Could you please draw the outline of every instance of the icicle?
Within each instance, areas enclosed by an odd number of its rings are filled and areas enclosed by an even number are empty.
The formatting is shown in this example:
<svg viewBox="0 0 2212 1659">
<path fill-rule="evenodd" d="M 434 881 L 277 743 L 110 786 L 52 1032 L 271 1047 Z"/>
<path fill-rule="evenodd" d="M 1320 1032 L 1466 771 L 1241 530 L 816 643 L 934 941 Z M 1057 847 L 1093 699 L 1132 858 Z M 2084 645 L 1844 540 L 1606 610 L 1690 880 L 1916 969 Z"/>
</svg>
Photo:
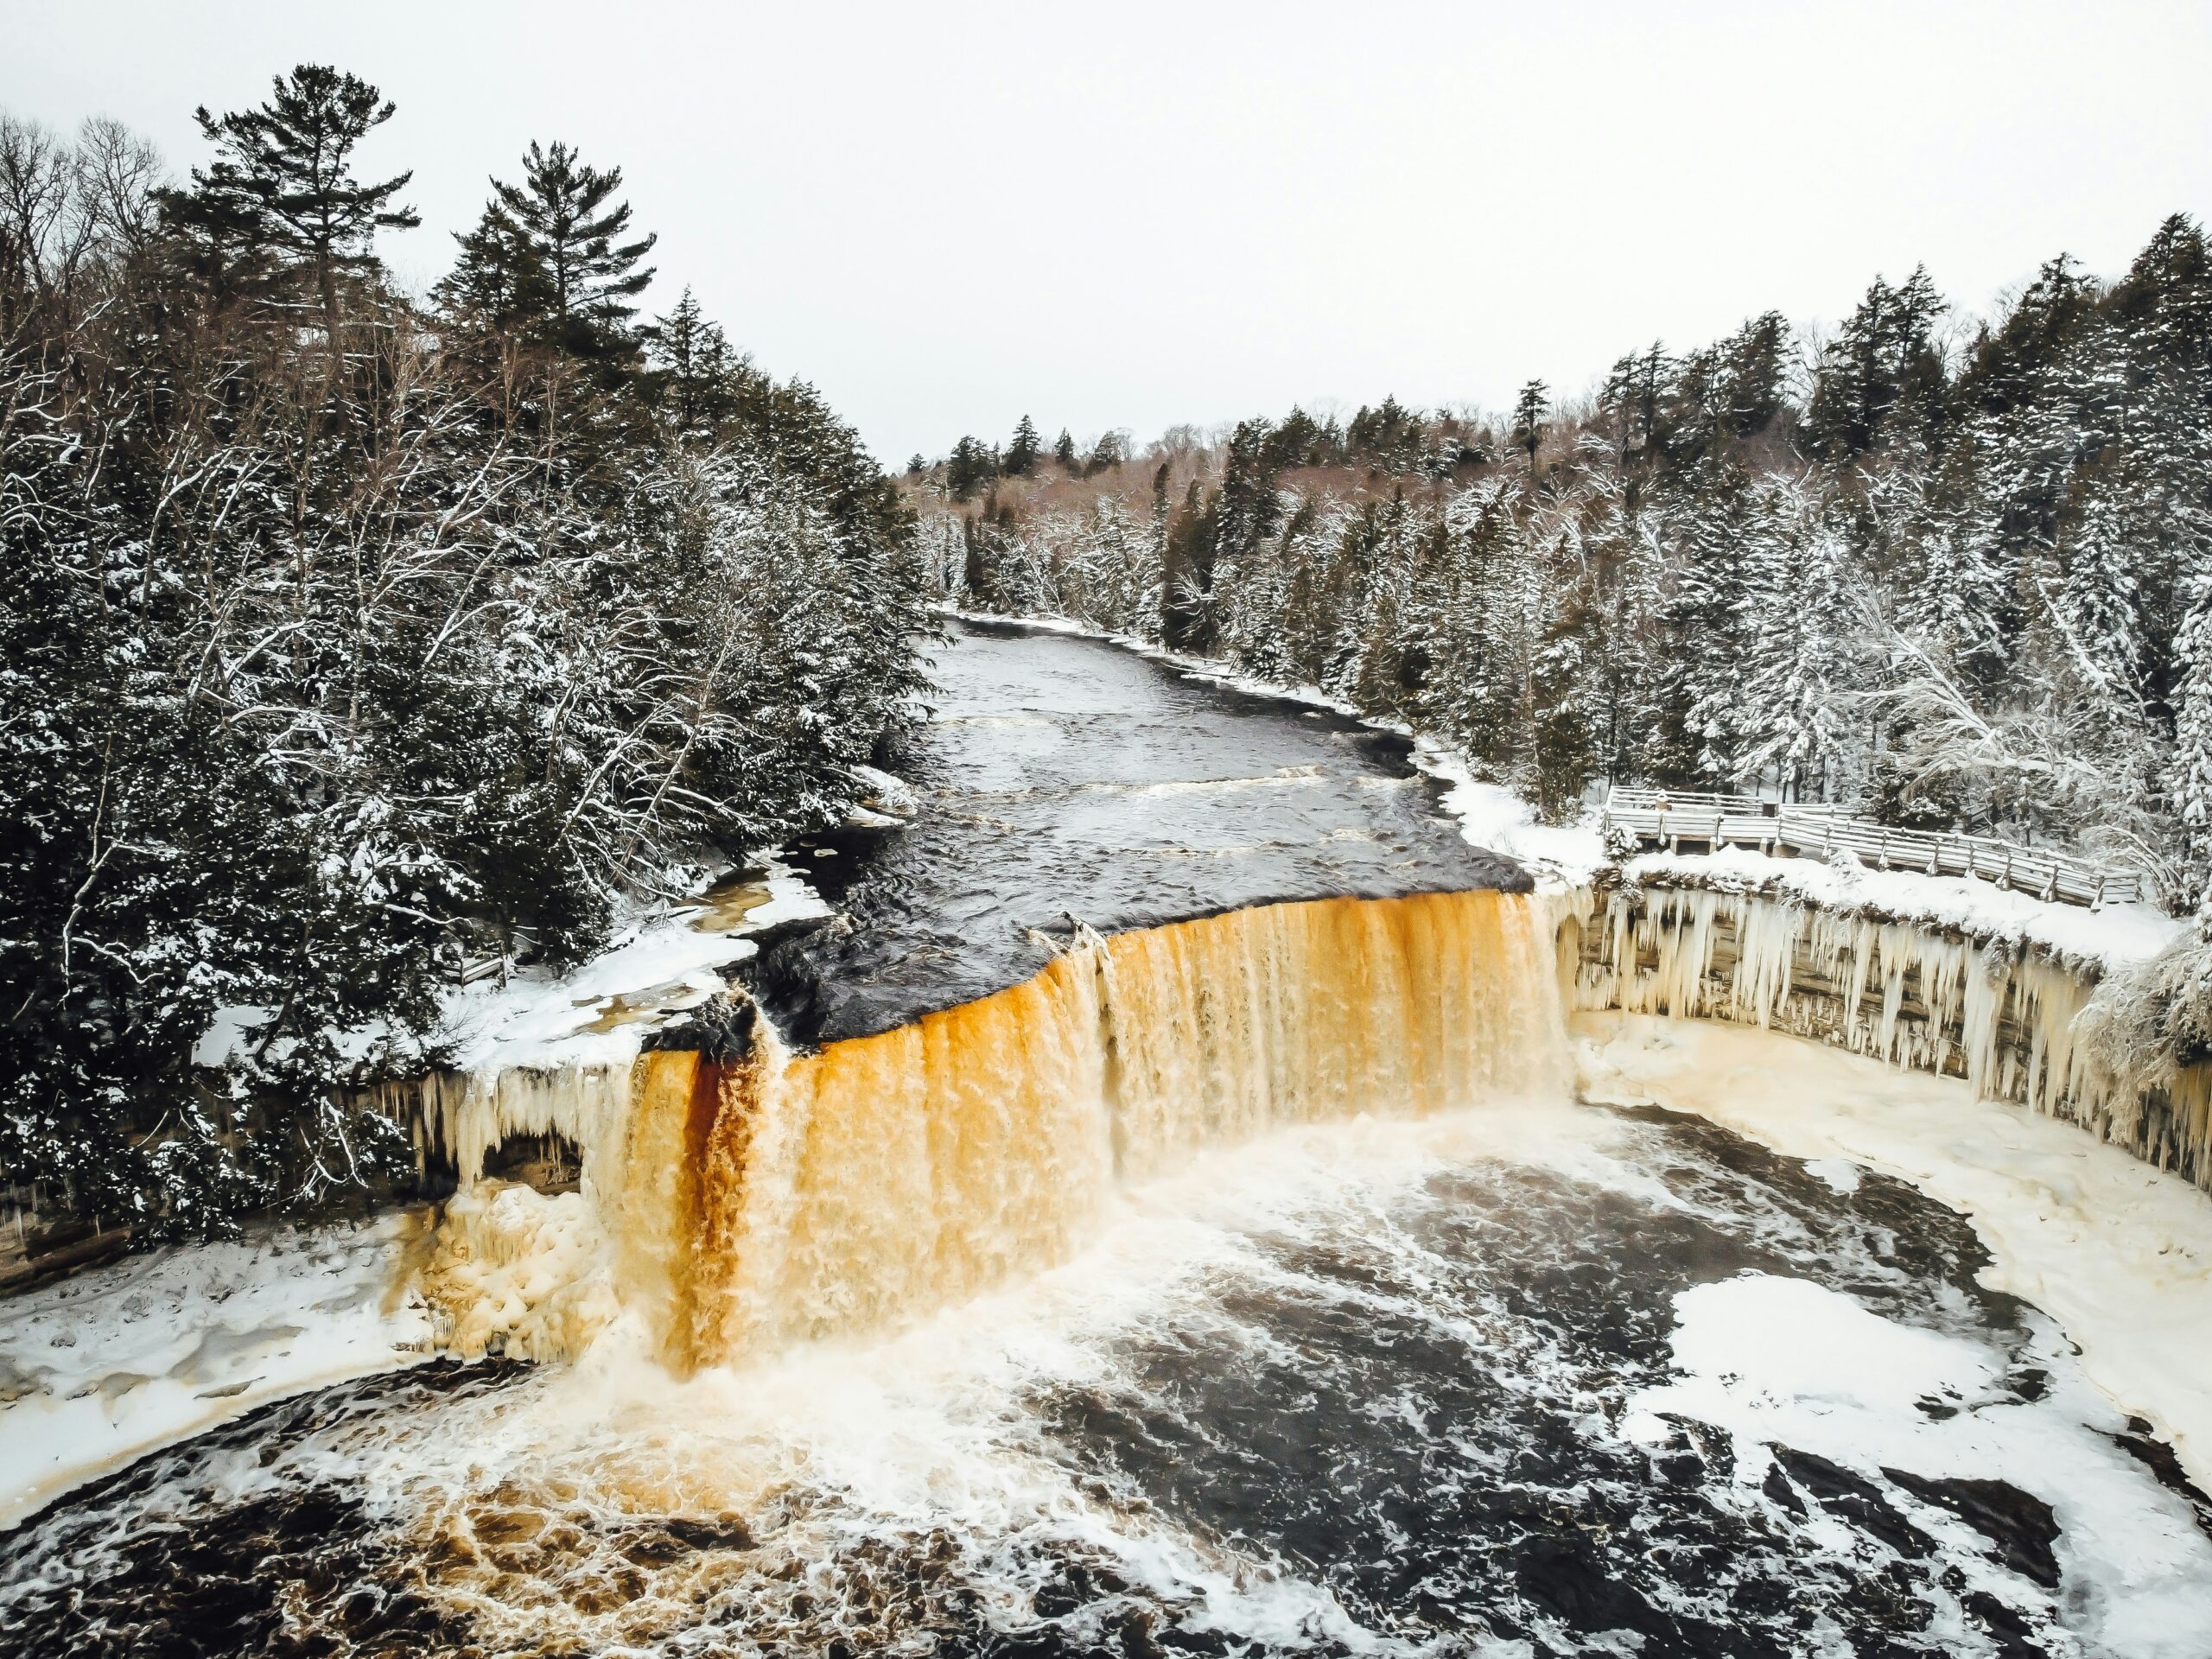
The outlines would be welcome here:
<svg viewBox="0 0 2212 1659">
<path fill-rule="evenodd" d="M 1896 1065 L 1963 1076 L 1979 1096 L 2016 1100 L 2183 1171 L 2200 1184 L 2212 1179 L 2212 1065 L 2171 1069 L 2148 1083 L 2108 1077 L 2076 1039 L 2075 1025 L 2094 988 L 2092 981 L 2044 955 L 2004 940 L 1961 941 L 1906 923 L 1842 914 L 1758 894 L 1671 888 L 1608 892 L 1599 961 L 1582 963 L 1573 981 L 1573 1007 L 1683 1017 L 1711 1016 L 1817 1037 Z M 1803 980 L 1808 976 L 1834 985 L 1835 1006 Z M 1724 935 L 1733 936 L 1733 966 L 1716 969 L 1726 959 Z"/>
</svg>

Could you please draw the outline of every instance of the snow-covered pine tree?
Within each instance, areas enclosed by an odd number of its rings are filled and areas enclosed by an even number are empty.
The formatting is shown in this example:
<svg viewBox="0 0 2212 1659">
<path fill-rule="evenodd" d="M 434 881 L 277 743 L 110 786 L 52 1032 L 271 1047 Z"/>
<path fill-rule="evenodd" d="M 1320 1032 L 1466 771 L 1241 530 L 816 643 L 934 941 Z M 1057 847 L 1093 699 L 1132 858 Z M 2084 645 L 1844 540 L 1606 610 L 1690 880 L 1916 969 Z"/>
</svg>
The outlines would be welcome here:
<svg viewBox="0 0 2212 1659">
<path fill-rule="evenodd" d="M 1862 726 L 1858 694 L 1865 689 L 1866 652 L 1859 639 L 1861 601 L 1848 567 L 1846 538 L 1828 520 L 1818 495 L 1803 478 L 1782 474 L 1761 483 L 1752 517 L 1762 554 L 1753 562 L 1757 620 L 1749 635 L 1739 714 L 1739 775 L 1773 779 L 1788 800 L 1831 800 L 1853 777 Z"/>
<path fill-rule="evenodd" d="M 2172 783 L 2172 809 L 2178 828 L 2175 886 L 2178 900 L 2194 911 L 2208 939 L 2212 941 L 2212 572 L 2199 581 L 2176 643 L 2178 677 Z"/>
</svg>

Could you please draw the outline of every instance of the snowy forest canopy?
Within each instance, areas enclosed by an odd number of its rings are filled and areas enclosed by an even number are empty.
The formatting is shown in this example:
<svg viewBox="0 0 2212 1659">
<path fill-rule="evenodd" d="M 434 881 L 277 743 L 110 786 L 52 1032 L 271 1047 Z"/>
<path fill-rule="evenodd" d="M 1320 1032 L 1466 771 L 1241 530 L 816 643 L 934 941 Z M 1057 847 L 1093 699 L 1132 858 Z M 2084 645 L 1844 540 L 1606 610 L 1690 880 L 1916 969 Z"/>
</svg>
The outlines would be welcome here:
<svg viewBox="0 0 2212 1659">
<path fill-rule="evenodd" d="M 0 978 L 9 1016 L 0 1044 L 0 1198 L 160 1232 L 219 1227 L 233 1214 L 372 1188 L 405 1154 L 394 1125 L 344 1109 L 333 1087 L 423 1068 L 442 993 L 472 957 L 571 961 L 603 942 L 623 905 L 696 880 L 700 859 L 739 856 L 839 817 L 859 791 L 852 774 L 912 719 L 925 612 L 909 514 L 851 432 L 804 384 L 775 384 L 734 352 L 688 295 L 657 320 L 639 315 L 653 238 L 632 231 L 620 178 L 559 144 L 528 146 L 429 296 L 399 292 L 377 257 L 378 238 L 416 227 L 391 149 L 392 105 L 350 74 L 304 66 L 254 110 L 198 116 L 208 155 L 181 178 L 129 130 L 94 119 L 72 138 L 0 116 Z M 244 1058 L 218 1088 L 189 1059 L 219 1007 L 246 1010 Z"/>
<path fill-rule="evenodd" d="M 934 466 L 916 456 L 906 478 L 938 586 L 978 609 L 1062 615 L 1328 692 L 1439 734 L 1559 818 L 1596 779 L 1712 789 L 1760 783 L 1802 798 L 1857 802 L 1891 823 L 2062 842 L 2143 871 L 2178 906 L 2212 897 L 2212 278 L 2201 227 L 2179 215 L 2164 223 L 2122 278 L 2101 283 L 2059 257 L 1990 320 L 1963 328 L 1921 270 L 1898 286 L 1878 280 L 1832 337 L 1804 340 L 1770 313 L 1712 346 L 1675 355 L 1658 344 L 1621 358 L 1594 397 L 1560 409 L 1533 382 L 1508 416 L 1416 411 L 1389 400 L 1341 423 L 1298 411 L 1206 435 L 1180 428 L 1139 454 L 1126 433 L 1048 443 L 1027 417 L 1003 447 L 966 437 Z"/>
</svg>

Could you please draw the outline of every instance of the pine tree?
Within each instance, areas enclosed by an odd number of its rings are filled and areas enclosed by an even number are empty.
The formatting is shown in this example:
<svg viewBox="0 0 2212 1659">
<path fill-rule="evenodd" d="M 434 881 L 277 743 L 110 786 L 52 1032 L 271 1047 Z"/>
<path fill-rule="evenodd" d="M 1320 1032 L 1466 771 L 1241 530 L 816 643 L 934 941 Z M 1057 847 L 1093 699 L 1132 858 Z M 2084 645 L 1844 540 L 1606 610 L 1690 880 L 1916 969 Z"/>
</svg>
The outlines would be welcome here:
<svg viewBox="0 0 2212 1659">
<path fill-rule="evenodd" d="M 2201 929 L 2212 938 L 2212 577 L 2200 582 L 2177 639 L 2176 653 L 2180 664 L 2173 769 L 2173 805 L 2179 829 L 2179 899 L 2196 912 Z"/>
<path fill-rule="evenodd" d="M 1960 379 L 1961 396 L 1990 416 L 2000 416 L 2035 401 L 2043 392 L 2050 370 L 2077 338 L 2082 323 L 2093 315 L 2094 295 L 2067 255 L 2046 262 L 1996 327 L 1983 327 Z"/>
<path fill-rule="evenodd" d="M 437 300 L 448 315 L 486 334 L 508 335 L 522 332 L 554 308 L 550 276 L 524 232 L 495 205 L 487 207 L 470 232 L 454 233 L 460 250 L 454 267 L 436 287 Z"/>
<path fill-rule="evenodd" d="M 1053 456 L 1056 462 L 1065 472 L 1072 475 L 1079 473 L 1081 466 L 1075 443 L 1069 431 L 1063 428 L 1053 446 Z"/>
<path fill-rule="evenodd" d="M 583 165 L 574 150 L 558 141 L 545 149 L 533 141 L 523 159 L 524 178 L 519 185 L 493 180 L 494 198 L 486 213 L 504 221 L 493 249 L 509 245 L 539 274 L 544 308 L 542 318 L 551 341 L 561 351 L 582 358 L 607 358 L 628 349 L 632 301 L 649 285 L 655 272 L 638 266 L 658 241 L 655 234 L 625 242 L 632 215 L 628 203 L 612 200 L 623 181 L 620 167 L 603 171 Z"/>
<path fill-rule="evenodd" d="M 725 387 L 732 361 L 727 338 L 720 327 L 708 319 L 687 284 L 672 312 L 658 318 L 645 333 L 654 360 L 665 378 L 665 397 L 679 435 L 709 439 L 719 423 L 731 412 L 731 400 Z"/>
<path fill-rule="evenodd" d="M 1749 481 L 1740 468 L 1718 460 L 1700 469 L 1694 494 L 1666 531 L 1676 581 L 1659 620 L 1661 670 L 1655 695 L 1656 716 L 1647 741 L 1644 764 L 1649 774 L 1668 786 L 1713 788 L 1738 778 L 1742 759 L 1740 692 L 1742 665 L 1751 656 L 1751 633 L 1762 610 L 1763 594 L 1755 561 L 1764 550 L 1754 544 L 1749 520 Z"/>
<path fill-rule="evenodd" d="M 2212 259 L 2201 227 L 2185 214 L 2173 214 L 2163 223 L 2113 295 L 2114 314 L 2160 358 L 2185 372 L 2201 375 L 2212 371 Z"/>
<path fill-rule="evenodd" d="M 1083 464 L 1083 476 L 1090 477 L 1123 465 L 1128 456 L 1126 434 L 1118 430 L 1109 430 L 1100 435 L 1089 456 Z"/>
<path fill-rule="evenodd" d="M 1923 464 L 1910 464 L 1886 470 L 1875 479 L 1868 499 L 1878 556 L 1886 561 L 1897 593 L 1897 622 L 1942 664 L 1974 685 L 1995 684 L 2012 660 L 2010 617 L 2016 575 L 2002 545 L 1996 514 L 1977 489 L 1984 457 L 1971 439 L 1955 449 L 1942 474 L 1933 475 Z"/>
<path fill-rule="evenodd" d="M 2117 709 L 2139 706 L 2145 643 L 2137 571 L 2140 563 L 2123 506 L 2103 489 L 2093 488 L 2077 507 L 2075 519 L 2063 545 L 2064 577 L 2054 608 L 2076 676 L 2099 702 Z"/>
<path fill-rule="evenodd" d="M 1206 493 L 1197 478 L 1191 480 L 1179 510 L 1163 517 L 1160 638 L 1172 649 L 1204 652 L 1213 644 L 1209 603 L 1217 545 L 1219 493 Z"/>
<path fill-rule="evenodd" d="M 410 209 L 391 206 L 392 198 L 411 180 L 411 171 L 375 183 L 359 180 L 353 171 L 353 153 L 362 141 L 396 111 L 372 85 L 326 66 L 300 65 L 289 76 L 274 79 L 271 99 L 257 108 L 214 117 L 204 105 L 194 112 L 202 132 L 220 153 L 218 161 L 193 173 L 193 191 L 178 200 L 180 211 L 200 223 L 225 226 L 247 239 L 264 245 L 312 280 L 334 356 L 338 350 L 340 278 L 364 276 L 378 269 L 372 239 L 376 230 L 415 228 L 421 221 Z"/>
<path fill-rule="evenodd" d="M 1732 771 L 1736 776 L 1774 775 L 1789 799 L 1829 798 L 1848 766 L 1861 721 L 1853 703 L 1866 654 L 1855 638 L 1854 601 L 1842 539 L 1800 480 L 1781 477 L 1761 489 L 1751 518 L 1749 614 L 1739 634 L 1745 652 L 1732 698 L 1738 753 Z"/>
<path fill-rule="evenodd" d="M 1716 398 L 1717 411 L 1726 429 L 1737 438 L 1750 438 L 1769 429 L 1782 410 L 1791 346 L 1789 326 L 1779 313 L 1770 311 L 1750 321 L 1719 348 Z"/>
<path fill-rule="evenodd" d="M 988 449 L 972 436 L 964 435 L 955 444 L 948 461 L 946 486 L 953 501 L 963 503 L 972 499 L 977 491 L 997 476 L 997 464 Z"/>
<path fill-rule="evenodd" d="M 1529 672 L 1533 721 L 1529 768 L 1533 801 L 1541 821 L 1554 824 L 1572 820 L 1599 761 L 1597 721 L 1592 718 L 1591 658 L 1599 647 L 1603 624 L 1592 594 L 1580 583 L 1567 595 L 1534 655 Z"/>
<path fill-rule="evenodd" d="M 1007 477 L 1027 477 L 1033 472 L 1042 452 L 1041 440 L 1031 417 L 1026 414 L 1020 417 L 1011 441 L 1000 461 L 1000 471 Z"/>
<path fill-rule="evenodd" d="M 1616 361 L 1599 393 L 1599 404 L 1616 425 L 1617 464 L 1627 468 L 1632 456 L 1641 461 L 1654 455 L 1662 444 L 1662 410 L 1666 392 L 1675 374 L 1675 365 L 1666 356 L 1661 344 L 1656 341 L 1644 353 L 1626 355 Z M 1541 421 L 1541 409 L 1529 410 L 1529 420 Z M 1523 424 L 1522 412 L 1516 407 L 1516 430 Z"/>
<path fill-rule="evenodd" d="M 1821 354 L 1805 423 L 1816 453 L 1827 459 L 1846 461 L 1866 452 L 1893 434 L 1915 437 L 1930 447 L 1946 413 L 1949 387 L 1948 373 L 1932 331 L 1945 308 L 1923 266 L 1897 289 L 1877 278 L 1854 314 Z"/>
<path fill-rule="evenodd" d="M 1262 417 L 1239 422 L 1230 440 L 1223 472 L 1218 507 L 1217 543 L 1225 554 L 1249 552 L 1276 529 L 1280 519 L 1280 502 L 1267 454 L 1272 425 Z"/>
<path fill-rule="evenodd" d="M 1532 472 L 1545 429 L 1545 418 L 1549 408 L 1547 385 L 1540 379 L 1533 379 L 1524 385 L 1517 397 L 1512 417 L 1512 442 L 1526 452 Z"/>
</svg>

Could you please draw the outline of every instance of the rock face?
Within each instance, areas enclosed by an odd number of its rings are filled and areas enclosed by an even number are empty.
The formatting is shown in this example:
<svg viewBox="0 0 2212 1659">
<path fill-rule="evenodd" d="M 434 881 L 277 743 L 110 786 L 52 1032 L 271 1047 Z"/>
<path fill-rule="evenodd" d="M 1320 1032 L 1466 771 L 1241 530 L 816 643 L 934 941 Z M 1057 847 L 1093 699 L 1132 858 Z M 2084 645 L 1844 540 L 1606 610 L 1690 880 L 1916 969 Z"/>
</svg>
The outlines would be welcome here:
<svg viewBox="0 0 2212 1659">
<path fill-rule="evenodd" d="M 1441 789 L 1411 766 L 1409 742 L 1339 715 L 1194 678 L 1116 645 L 1017 626 L 961 624 L 937 657 L 938 697 L 925 735 L 901 764 L 914 785 L 906 821 L 859 825 L 798 846 L 787 856 L 840 914 L 767 944 L 744 976 L 786 1039 L 804 1046 L 887 1032 L 923 1014 L 977 1000 L 1030 978 L 1082 925 L 1105 935 L 1280 901 L 1486 889 L 1527 893 L 1531 879 L 1516 863 L 1469 846 L 1441 805 Z"/>
</svg>

